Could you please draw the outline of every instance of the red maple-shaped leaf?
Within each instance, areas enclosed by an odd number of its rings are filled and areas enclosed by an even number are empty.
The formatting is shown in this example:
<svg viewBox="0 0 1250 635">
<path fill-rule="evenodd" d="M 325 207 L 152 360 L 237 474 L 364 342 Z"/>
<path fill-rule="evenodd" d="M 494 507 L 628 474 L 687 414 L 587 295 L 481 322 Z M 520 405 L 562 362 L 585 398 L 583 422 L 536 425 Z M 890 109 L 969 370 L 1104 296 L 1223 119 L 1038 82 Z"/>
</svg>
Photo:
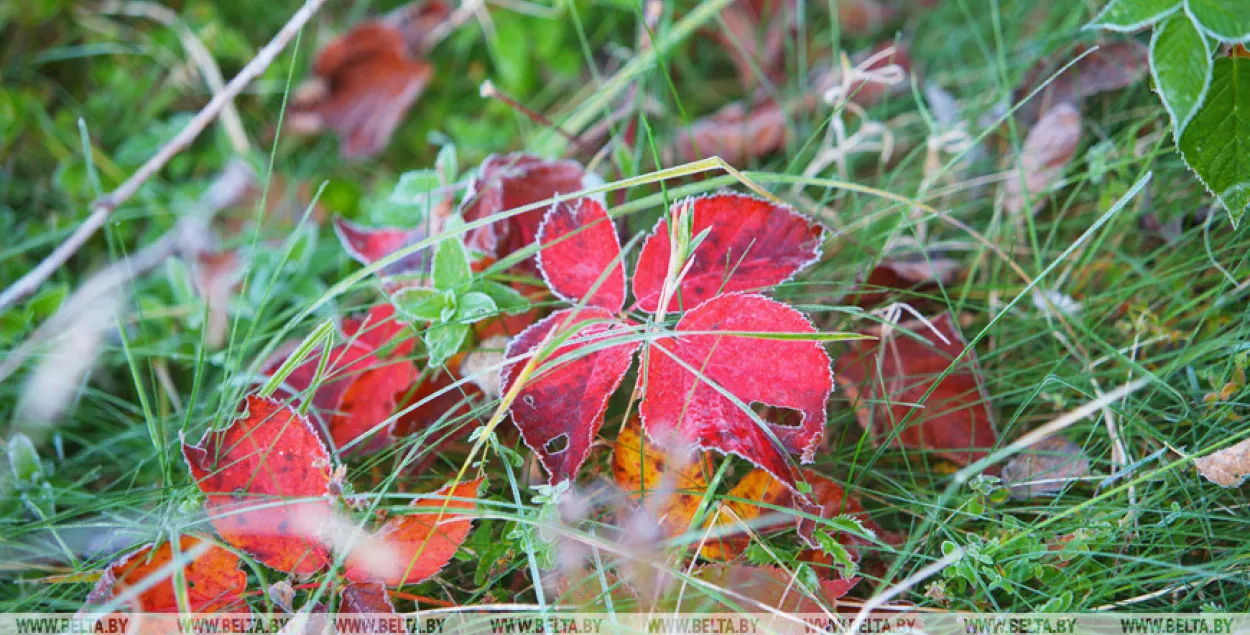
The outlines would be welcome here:
<svg viewBox="0 0 1250 635">
<path fill-rule="evenodd" d="M 950 314 L 942 314 L 931 321 L 934 327 L 947 341 L 943 341 L 919 321 L 902 323 L 880 340 L 860 340 L 851 343 L 851 350 L 838 358 L 836 363 L 838 383 L 849 400 L 855 404 L 857 419 L 876 444 L 890 442 L 909 449 L 927 451 L 964 465 L 984 457 L 997 441 L 996 427 L 974 354 L 971 350 L 957 365 L 954 361 L 967 345 Z M 953 364 L 954 368 L 943 380 L 938 377 Z M 924 395 L 931 389 L 932 393 L 925 400 Z"/>
<path fill-rule="evenodd" d="M 421 582 L 434 575 L 449 563 L 456 551 L 466 538 L 471 528 L 471 518 L 463 513 L 473 511 L 476 507 L 474 503 L 483 481 L 479 479 L 472 481 L 445 486 L 433 494 L 415 501 L 410 507 L 411 514 L 389 518 L 375 533 L 373 541 L 390 551 L 387 558 L 358 548 L 348 555 L 345 567 L 345 577 L 356 582 L 379 582 L 392 587 Z"/>
<path fill-rule="evenodd" d="M 672 311 L 694 307 L 717 294 L 753 290 L 762 290 L 785 281 L 818 259 L 824 234 L 823 227 L 787 207 L 749 196 L 732 193 L 723 193 L 679 202 L 676 206 L 692 205 L 693 228 L 690 235 L 695 236 L 710 228 L 705 240 L 695 250 L 692 263 L 668 309 Z M 633 290 L 640 309 L 650 312 L 656 311 L 669 264 L 671 249 L 668 217 L 660 221 L 642 249 L 634 275 Z"/>
<path fill-rule="evenodd" d="M 401 249 L 417 244 L 429 236 L 427 227 L 423 224 L 413 228 L 381 227 L 376 228 L 363 226 L 340 217 L 335 217 L 333 221 L 335 232 L 341 244 L 350 256 L 362 264 L 368 266 Z M 409 273 L 429 273 L 432 265 L 432 249 L 422 249 L 382 268 L 379 272 L 385 275 L 395 275 Z"/>
<path fill-rule="evenodd" d="M 588 456 L 592 444 L 602 425 L 610 396 L 620 385 L 640 344 L 636 341 L 613 343 L 617 339 L 630 333 L 626 327 L 613 320 L 613 315 L 605 310 L 593 307 L 558 311 L 529 328 L 510 343 L 505 358 L 515 360 L 501 370 L 501 383 L 505 391 L 509 390 L 527 359 L 522 357 L 537 350 L 553 330 L 560 329 L 554 337 L 568 337 L 566 342 L 549 355 L 520 392 L 511 409 L 511 415 L 526 443 L 538 456 L 552 483 L 572 479 Z"/>
<path fill-rule="evenodd" d="M 817 333 L 808 319 L 799 311 L 760 295 L 736 293 L 715 297 L 687 312 L 676 325 L 676 338 L 654 342 L 649 348 L 645 373 L 646 386 L 640 412 L 647 434 L 662 446 L 707 448 L 741 456 L 773 475 L 795 493 L 801 509 L 815 509 L 806 496 L 797 493 L 795 472 L 788 460 L 788 453 L 799 454 L 803 462 L 811 462 L 826 421 L 826 403 L 834 386 L 829 357 L 818 342 L 786 339 L 768 340 L 742 333 Z M 795 410 L 797 415 L 783 420 L 787 425 L 767 420 L 767 431 L 744 408 L 754 404 Z M 728 398 L 722 391 L 734 396 L 741 405 Z"/>
<path fill-rule="evenodd" d="M 603 308 L 612 313 L 619 312 L 624 306 L 626 277 L 616 230 L 603 206 L 592 199 L 583 198 L 575 201 L 557 203 L 548 212 L 537 236 L 543 248 L 538 255 L 539 267 L 547 284 L 556 295 L 572 304 L 587 298 L 586 304 Z"/>
<path fill-rule="evenodd" d="M 409 54 L 403 33 L 397 27 L 377 21 L 369 21 L 359 25 L 327 46 L 317 56 L 312 70 L 318 80 L 297 91 L 288 124 L 300 132 L 317 132 L 325 128 L 335 129 L 340 138 L 340 153 L 346 158 L 362 158 L 374 155 L 387 145 L 393 132 L 430 80 L 433 69 L 428 63 L 414 59 Z"/>
<path fill-rule="evenodd" d="M 380 582 L 370 581 L 368 582 L 354 582 L 346 584 L 341 591 L 341 597 L 340 612 L 355 614 L 388 614 L 396 612 L 385 585 Z"/>
<path fill-rule="evenodd" d="M 247 575 L 238 568 L 239 557 L 230 551 L 197 537 L 184 535 L 179 538 L 179 551 L 183 559 L 195 553 L 201 554 L 180 568 L 186 584 L 188 608 L 195 613 L 207 613 L 246 609 L 241 598 L 246 591 Z M 174 559 L 173 544 L 168 542 L 159 546 L 149 545 L 110 564 L 88 596 L 84 609 L 105 604 L 134 587 L 151 583 Z M 180 611 L 172 575 L 165 573 L 163 578 L 136 595 L 127 605 L 130 610 L 137 613 L 172 613 Z"/>
<path fill-rule="evenodd" d="M 328 553 L 316 537 L 321 525 L 331 512 L 327 491 L 331 467 L 327 451 L 308 421 L 290 407 L 269 399 L 253 395 L 246 399 L 246 411 L 223 430 L 208 430 L 197 446 L 182 445 L 183 455 L 198 486 L 207 496 L 206 508 L 214 527 L 226 541 L 275 569 L 296 574 L 311 574 L 328 564 Z"/>
<path fill-rule="evenodd" d="M 597 182 L 597 178 L 573 160 L 546 160 L 530 155 L 517 153 L 506 155 L 492 155 L 483 161 L 465 196 L 461 209 L 464 221 L 473 222 L 555 197 L 586 189 Z M 548 207 L 544 206 L 507 217 L 468 232 L 465 237 L 465 245 L 495 259 L 501 259 L 534 243 Z M 533 259 L 528 258 L 519 265 L 522 271 L 537 275 L 537 269 Z"/>
</svg>

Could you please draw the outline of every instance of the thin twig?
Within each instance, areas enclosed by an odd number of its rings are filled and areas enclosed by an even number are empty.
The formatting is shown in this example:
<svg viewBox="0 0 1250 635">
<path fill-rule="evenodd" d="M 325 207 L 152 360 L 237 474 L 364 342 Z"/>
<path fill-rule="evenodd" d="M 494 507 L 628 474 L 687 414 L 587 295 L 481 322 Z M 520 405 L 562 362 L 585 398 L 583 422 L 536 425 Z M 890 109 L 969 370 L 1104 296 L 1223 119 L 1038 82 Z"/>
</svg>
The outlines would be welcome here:
<svg viewBox="0 0 1250 635">
<path fill-rule="evenodd" d="M 143 184 L 160 170 L 175 156 L 190 145 L 238 94 L 270 65 L 277 56 L 327 0 L 307 0 L 270 42 L 176 135 L 162 147 L 128 179 L 112 192 L 97 201 L 91 214 L 62 244 L 33 269 L 0 294 L 0 311 L 4 311 L 32 293 L 73 255 L 107 220 L 113 211 L 138 191 Z"/>
</svg>

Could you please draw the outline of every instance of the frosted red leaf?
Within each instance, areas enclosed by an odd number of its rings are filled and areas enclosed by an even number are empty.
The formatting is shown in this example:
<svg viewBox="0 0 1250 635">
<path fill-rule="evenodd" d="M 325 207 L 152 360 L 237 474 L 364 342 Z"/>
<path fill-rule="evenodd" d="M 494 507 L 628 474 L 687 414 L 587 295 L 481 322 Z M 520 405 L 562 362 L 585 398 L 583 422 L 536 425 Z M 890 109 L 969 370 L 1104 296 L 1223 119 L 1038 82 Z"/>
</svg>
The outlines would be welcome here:
<svg viewBox="0 0 1250 635">
<path fill-rule="evenodd" d="M 471 518 L 463 514 L 476 508 L 473 500 L 455 500 L 476 498 L 483 480 L 476 480 L 445 486 L 433 494 L 414 501 L 409 510 L 416 513 L 391 517 L 374 534 L 374 538 L 395 552 L 394 557 L 384 562 L 357 551 L 348 554 L 344 572 L 348 579 L 357 582 L 378 582 L 393 587 L 421 582 L 434 575 L 448 564 L 471 530 Z"/>
<path fill-rule="evenodd" d="M 353 259 L 367 266 L 399 250 L 416 244 L 429 237 L 428 227 L 422 225 L 411 228 L 381 227 L 367 227 L 336 216 L 333 221 L 335 232 L 344 249 Z M 409 273 L 427 273 L 431 270 L 433 253 L 432 249 L 422 249 L 382 268 L 379 272 L 384 275 L 397 275 Z"/>
<path fill-rule="evenodd" d="M 400 408 L 401 412 L 415 405 L 413 409 L 403 413 L 393 428 L 391 434 L 395 439 L 428 434 L 420 440 L 421 452 L 410 469 L 417 474 L 437 458 L 441 449 L 466 435 L 478 425 L 479 420 L 468 418 L 474 404 L 472 400 L 481 397 L 481 390 L 473 382 L 467 382 L 451 387 L 462 378 L 439 369 L 426 375 L 405 393 L 405 400 Z M 454 360 L 448 366 L 459 366 Z"/>
<path fill-rule="evenodd" d="M 191 535 L 182 535 L 179 540 L 179 551 L 183 558 L 202 549 L 207 550 L 181 568 L 186 584 L 188 607 L 192 612 L 204 613 L 222 612 L 226 610 L 247 610 L 242 598 L 247 586 L 247 575 L 238 568 L 239 557 L 228 550 Z M 87 607 L 103 605 L 126 592 L 131 587 L 146 583 L 174 560 L 173 543 L 166 542 L 158 546 L 150 544 L 110 564 L 86 599 Z M 140 593 L 126 605 L 129 609 L 138 613 L 172 613 L 180 611 L 172 575 L 166 577 Z"/>
<path fill-rule="evenodd" d="M 308 421 L 289 406 L 270 399 L 252 395 L 246 399 L 246 410 L 223 430 L 208 430 L 197 446 L 182 445 L 183 455 L 197 484 L 207 497 L 206 508 L 214 527 L 227 542 L 250 554 L 271 568 L 296 574 L 312 574 L 328 563 L 328 553 L 316 537 L 321 524 L 332 513 L 327 491 L 331 467 L 327 451 Z"/>
<path fill-rule="evenodd" d="M 394 423 L 378 426 L 392 416 L 398 403 L 418 376 L 417 368 L 408 361 L 392 362 L 384 362 L 379 366 L 365 371 L 342 392 L 336 412 L 330 417 L 329 432 L 335 448 L 342 449 L 350 445 L 349 451 L 356 453 L 377 452 L 389 443 L 389 430 L 394 427 Z"/>
<path fill-rule="evenodd" d="M 396 612 L 385 585 L 380 582 L 372 581 L 365 582 L 352 582 L 344 585 L 341 591 L 341 597 L 340 612 L 355 614 L 387 614 Z"/>
<path fill-rule="evenodd" d="M 724 193 L 677 202 L 674 206 L 693 205 L 693 237 L 711 227 L 710 232 L 693 254 L 693 262 L 667 310 L 689 309 L 720 293 L 765 289 L 785 281 L 818 259 L 824 235 L 823 227 L 785 206 L 741 194 Z M 671 252 L 667 217 L 660 221 L 642 249 L 634 275 L 633 290 L 640 309 L 650 312 L 657 310 Z"/>
<path fill-rule="evenodd" d="M 857 421 L 867 430 L 874 445 L 889 442 L 909 449 L 926 451 L 964 465 L 983 458 L 997 442 L 996 426 L 974 353 L 970 351 L 943 380 L 937 380 L 967 344 L 950 314 L 942 314 L 931 320 L 932 324 L 949 342 L 943 342 L 922 323 L 915 321 L 901 324 L 883 339 L 850 342 L 851 349 L 836 360 L 838 385 L 856 408 Z M 927 399 L 921 399 L 931 387 L 935 387 Z"/>
<path fill-rule="evenodd" d="M 549 210 L 539 231 L 538 240 L 543 246 L 538 255 L 538 265 L 547 284 L 556 295 L 572 304 L 587 298 L 586 305 L 602 307 L 610 312 L 618 312 L 624 307 L 626 278 L 619 240 L 613 223 L 601 204 L 591 199 L 583 198 L 575 201 L 557 203 Z"/>
<path fill-rule="evenodd" d="M 796 506 L 809 512 L 819 509 L 796 490 L 797 479 L 787 454 L 797 453 L 803 462 L 811 462 L 826 421 L 826 403 L 834 385 L 829 356 L 817 341 L 771 340 L 741 335 L 683 334 L 691 332 L 816 333 L 816 329 L 800 311 L 759 295 L 736 293 L 716 297 L 687 312 L 676 325 L 676 339 L 655 341 L 649 348 L 645 375 L 646 387 L 640 411 L 647 434 L 664 447 L 680 442 L 741 456 L 774 476 L 795 493 Z M 767 431 L 712 384 L 737 398 L 745 406 L 756 404 L 798 411 L 782 425 L 769 420 Z"/>
<path fill-rule="evenodd" d="M 461 209 L 465 221 L 472 222 L 491 217 L 514 209 L 585 189 L 596 181 L 595 175 L 587 173 L 579 163 L 569 160 L 546 160 L 532 155 L 516 153 L 507 155 L 492 155 L 483 161 L 465 196 Z M 466 246 L 496 259 L 501 259 L 535 242 L 540 225 L 548 208 L 543 206 L 468 231 L 465 236 Z M 537 275 L 535 259 L 528 258 L 519 265 L 523 271 Z"/>
<path fill-rule="evenodd" d="M 299 132 L 314 133 L 330 127 L 340 136 L 340 152 L 344 157 L 356 159 L 372 156 L 386 147 L 393 133 L 411 106 L 424 90 L 432 75 L 432 65 L 410 57 L 404 35 L 398 28 L 378 21 L 369 21 L 360 24 L 328 45 L 318 54 L 312 69 L 316 79 L 296 91 L 288 125 Z"/>
<path fill-rule="evenodd" d="M 517 359 L 501 370 L 501 384 L 507 392 L 526 361 L 521 356 L 536 350 L 551 331 L 560 328 L 559 335 L 573 334 L 543 362 L 513 402 L 510 413 L 527 445 L 533 450 L 548 473 L 552 484 L 572 479 L 589 454 L 592 444 L 602 425 L 610 396 L 620 385 L 640 344 L 636 341 L 611 345 L 604 342 L 629 334 L 624 326 L 612 321 L 613 315 L 603 309 L 591 307 L 558 311 L 529 328 L 510 343 L 506 352 L 506 359 Z M 580 357 L 568 357 L 585 348 L 593 349 Z"/>
<path fill-rule="evenodd" d="M 404 321 L 396 317 L 396 310 L 392 304 L 385 302 L 372 306 L 364 316 L 343 318 L 342 329 L 347 338 L 376 352 L 389 359 L 408 357 L 414 353 L 417 335 Z"/>
</svg>

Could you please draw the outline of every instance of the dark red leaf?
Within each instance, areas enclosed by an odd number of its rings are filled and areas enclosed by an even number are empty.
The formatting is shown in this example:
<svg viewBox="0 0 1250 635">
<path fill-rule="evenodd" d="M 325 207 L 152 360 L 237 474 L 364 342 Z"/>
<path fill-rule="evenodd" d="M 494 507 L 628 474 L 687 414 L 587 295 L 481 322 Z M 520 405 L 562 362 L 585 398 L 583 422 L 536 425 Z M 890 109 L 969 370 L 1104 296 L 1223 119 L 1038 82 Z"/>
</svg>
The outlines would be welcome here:
<svg viewBox="0 0 1250 635">
<path fill-rule="evenodd" d="M 466 511 L 473 511 L 476 506 L 472 500 L 453 500 L 477 498 L 482 482 L 481 478 L 453 486 L 449 485 L 426 497 L 414 501 L 409 510 L 415 513 L 390 518 L 374 533 L 374 538 L 394 552 L 393 557 L 379 558 L 379 554 L 364 553 L 360 548 L 349 554 L 344 569 L 345 577 L 356 582 L 378 582 L 393 587 L 421 582 L 434 575 L 449 563 L 456 551 L 466 538 L 471 528 L 471 518 L 462 514 Z"/>
<path fill-rule="evenodd" d="M 317 132 L 327 127 L 336 131 L 340 137 L 340 153 L 346 158 L 364 158 L 376 154 L 388 144 L 392 134 L 411 106 L 424 90 L 432 75 L 432 65 L 410 57 L 403 33 L 393 26 L 377 21 L 361 23 L 321 51 L 314 63 L 313 72 L 319 81 L 297 92 L 288 124 L 300 132 Z"/>
<path fill-rule="evenodd" d="M 816 329 L 800 311 L 759 295 L 737 293 L 715 297 L 691 310 L 677 323 L 675 339 L 658 341 L 650 346 L 646 363 L 645 391 L 640 411 L 647 434 L 663 447 L 700 447 L 738 455 L 770 473 L 794 492 L 802 509 L 819 511 L 807 497 L 797 492 L 795 474 L 786 453 L 798 453 L 804 463 L 812 460 L 826 420 L 826 403 L 834 385 L 829 356 L 817 341 L 769 340 L 741 335 L 687 334 L 682 333 L 716 331 L 772 333 L 816 333 Z M 769 420 L 767 432 L 750 415 L 719 391 L 710 382 L 737 398 L 743 405 L 760 404 L 798 411 L 800 420 L 784 426 Z"/>
<path fill-rule="evenodd" d="M 340 217 L 335 217 L 333 221 L 336 234 L 347 253 L 354 259 L 367 266 L 401 249 L 418 243 L 429 236 L 427 229 L 424 225 L 408 229 L 387 227 L 373 228 L 362 226 Z M 427 273 L 431 270 L 432 260 L 432 249 L 422 249 L 382 268 L 379 272 L 385 275 L 396 275 L 408 273 Z"/>
<path fill-rule="evenodd" d="M 594 175 L 586 172 L 579 163 L 569 160 L 548 161 L 531 155 L 517 153 L 506 155 L 492 155 L 483 161 L 465 197 L 461 210 L 465 221 L 473 222 L 524 206 L 588 188 L 596 181 Z M 539 227 L 548 209 L 543 206 L 470 230 L 465 237 L 466 246 L 499 260 L 535 242 Z M 523 271 L 537 275 L 537 266 L 531 257 L 519 265 Z"/>
<path fill-rule="evenodd" d="M 385 362 L 364 372 L 344 390 L 340 398 L 337 410 L 330 419 L 329 431 L 335 447 L 341 449 L 353 443 L 349 451 L 361 453 L 377 452 L 389 443 L 389 430 L 394 427 L 394 423 L 378 428 L 380 424 L 392 416 L 398 403 L 419 375 L 414 365 L 406 361 L 393 362 Z"/>
<path fill-rule="evenodd" d="M 530 378 L 511 407 L 511 415 L 526 443 L 536 454 L 554 483 L 574 478 L 586 458 L 602 424 L 610 396 L 619 387 L 640 343 L 635 341 L 608 346 L 576 358 L 562 359 L 584 348 L 605 346 L 603 341 L 626 335 L 629 331 L 602 308 L 591 308 L 561 310 L 532 326 L 511 342 L 505 355 L 510 360 L 534 351 L 555 328 L 560 335 L 573 333 L 569 340 L 579 340 L 561 346 L 542 362 L 534 376 Z M 519 358 L 501 370 L 501 384 L 506 392 L 527 360 Z"/>
<path fill-rule="evenodd" d="M 591 199 L 583 198 L 575 201 L 558 203 L 551 208 L 539 230 L 539 240 L 543 246 L 538 255 L 538 265 L 547 284 L 556 295 L 572 304 L 587 298 L 586 305 L 601 307 L 612 313 L 618 312 L 624 307 L 626 275 L 619 242 L 614 225 L 602 205 Z M 601 277 L 603 281 L 595 288 Z"/>
<path fill-rule="evenodd" d="M 397 318 L 395 309 L 392 304 L 384 302 L 371 307 L 363 317 L 347 317 L 342 320 L 342 329 L 346 337 L 388 359 L 404 358 L 412 355 L 414 351 L 417 335 L 406 322 Z"/>
<path fill-rule="evenodd" d="M 347 583 L 341 590 L 341 599 L 340 612 L 355 614 L 388 614 L 395 613 L 394 607 L 384 583 L 373 581 Z"/>
<path fill-rule="evenodd" d="M 420 443 L 421 453 L 409 468 L 417 474 L 438 457 L 438 453 L 449 444 L 465 436 L 478 425 L 479 420 L 468 417 L 473 407 L 472 399 L 480 397 L 482 392 L 475 383 L 468 382 L 449 389 L 461 377 L 439 369 L 423 377 L 419 383 L 404 393 L 405 400 L 400 410 L 404 411 L 415 405 L 413 409 L 401 414 L 391 433 L 394 438 L 402 438 L 429 433 Z M 449 367 L 457 364 L 449 363 Z"/>
<path fill-rule="evenodd" d="M 331 512 L 330 501 L 326 498 L 331 466 L 327 451 L 308 421 L 288 405 L 253 395 L 246 399 L 246 411 L 223 430 L 208 430 L 197 446 L 182 445 L 183 455 L 198 486 L 207 496 L 206 508 L 214 526 L 224 539 L 274 569 L 297 574 L 310 574 L 327 565 L 329 555 L 316 537 L 318 529 Z"/>
<path fill-rule="evenodd" d="M 239 557 L 230 551 L 193 536 L 184 535 L 179 538 L 179 553 L 185 558 L 189 553 L 207 547 L 204 553 L 181 568 L 186 584 L 188 608 L 195 613 L 209 613 L 245 609 L 242 598 L 247 586 L 247 575 L 238 568 Z M 125 592 L 128 588 L 150 582 L 150 578 L 172 562 L 174 557 L 172 543 L 167 542 L 157 547 L 151 544 L 110 564 L 86 599 L 87 607 L 102 605 Z M 172 575 L 167 575 L 164 579 L 138 594 L 128 605 L 131 611 L 139 613 L 174 613 L 179 611 Z"/>
<path fill-rule="evenodd" d="M 997 441 L 996 426 L 974 353 L 970 351 L 943 380 L 936 380 L 967 345 L 950 314 L 942 314 L 932 320 L 932 324 L 950 343 L 943 342 L 918 321 L 901 324 L 883 339 L 852 342 L 850 351 L 839 357 L 836 363 L 838 382 L 849 400 L 855 404 L 858 422 L 868 431 L 873 444 L 892 441 L 904 448 L 927 451 L 964 465 L 984 457 Z M 921 398 L 936 382 L 936 387 L 926 400 Z"/>
<path fill-rule="evenodd" d="M 787 207 L 749 196 L 731 193 L 724 193 L 706 197 L 689 199 L 675 204 L 674 213 L 682 205 L 693 205 L 693 237 L 708 228 L 712 230 L 694 252 L 692 264 L 667 310 L 674 311 L 692 307 L 720 293 L 764 289 L 783 282 L 817 260 L 824 235 L 823 227 Z M 668 218 L 660 221 L 642 249 L 634 275 L 633 288 L 640 309 L 650 312 L 657 310 L 671 252 Z"/>
</svg>

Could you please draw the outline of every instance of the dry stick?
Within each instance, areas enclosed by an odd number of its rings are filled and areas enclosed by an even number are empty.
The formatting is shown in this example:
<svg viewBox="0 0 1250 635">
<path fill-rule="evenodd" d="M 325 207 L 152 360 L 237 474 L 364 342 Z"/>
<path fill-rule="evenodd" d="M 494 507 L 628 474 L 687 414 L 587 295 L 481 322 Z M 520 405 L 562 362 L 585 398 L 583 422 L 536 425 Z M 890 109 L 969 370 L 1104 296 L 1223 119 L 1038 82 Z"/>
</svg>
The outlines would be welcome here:
<svg viewBox="0 0 1250 635">
<path fill-rule="evenodd" d="M 66 240 L 37 266 L 0 294 L 0 312 L 10 308 L 18 301 L 32 293 L 73 255 L 107 220 L 113 211 L 133 195 L 172 158 L 189 146 L 218 115 L 250 82 L 262 73 L 327 0 L 307 0 L 270 42 L 176 135 L 162 147 L 128 179 L 112 192 L 96 202 L 92 213 Z"/>
</svg>

